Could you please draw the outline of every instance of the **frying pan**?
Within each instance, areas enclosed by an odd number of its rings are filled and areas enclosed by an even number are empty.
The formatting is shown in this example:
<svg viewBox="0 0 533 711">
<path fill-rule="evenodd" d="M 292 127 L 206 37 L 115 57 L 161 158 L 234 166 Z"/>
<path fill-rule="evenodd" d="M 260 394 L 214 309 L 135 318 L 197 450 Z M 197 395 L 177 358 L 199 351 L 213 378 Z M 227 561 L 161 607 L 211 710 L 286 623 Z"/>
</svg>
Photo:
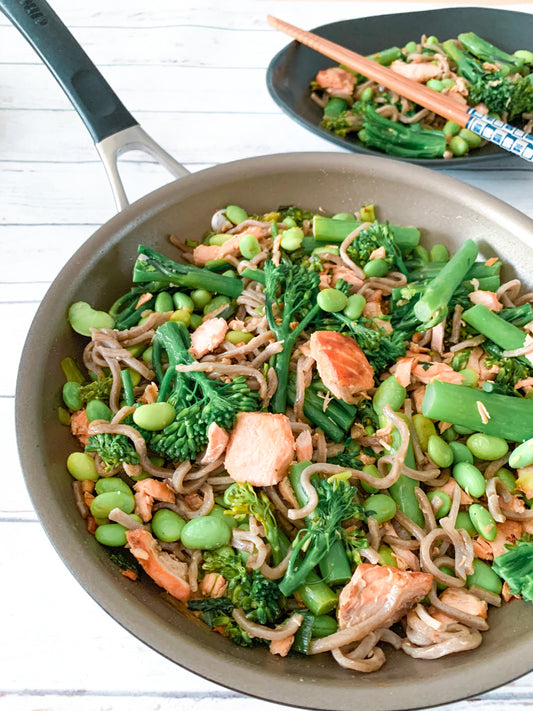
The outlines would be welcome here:
<svg viewBox="0 0 533 711">
<path fill-rule="evenodd" d="M 30 496 L 45 530 L 61 558 L 83 587 L 114 619 L 149 646 L 184 667 L 222 685 L 272 701 L 308 708 L 347 711 L 356 703 L 369 711 L 416 708 L 445 703 L 490 689 L 531 670 L 533 654 L 533 606 L 515 601 L 491 614 L 491 627 L 479 649 L 433 661 L 414 660 L 400 653 L 390 653 L 388 663 L 373 675 L 357 675 L 340 668 L 329 656 L 280 658 L 270 655 L 265 648 L 241 649 L 170 603 L 149 579 L 137 584 L 125 579 L 111 562 L 105 549 L 89 534 L 74 505 L 65 459 L 74 446 L 68 429 L 58 425 L 55 414 L 63 379 L 58 363 L 66 355 L 80 356 L 83 345 L 67 324 L 66 311 L 72 301 L 87 300 L 97 308 L 105 308 L 129 287 L 137 244 L 141 241 L 167 252 L 166 236 L 172 232 L 199 238 L 214 211 L 233 202 L 253 212 L 263 212 L 288 203 L 335 212 L 354 211 L 363 203 L 375 202 L 382 216 L 396 224 L 418 224 L 426 239 L 443 242 L 455 250 L 467 235 L 478 241 L 482 255 L 497 255 L 505 262 L 516 261 L 515 268 L 506 271 L 526 281 L 533 268 L 533 222 L 504 203 L 480 191 L 426 169 L 390 160 L 335 153 L 303 153 L 250 158 L 185 176 L 157 190 L 124 209 L 101 228 L 74 254 L 49 289 L 33 321 L 22 355 L 16 393 L 16 426 L 21 462 Z M 178 174 L 187 172 L 147 138 L 61 23 L 43 0 L 0 0 L 0 6 L 36 47 L 72 99 L 105 158 L 119 206 L 127 202 L 116 172 L 116 151 L 140 144 Z"/>
</svg>

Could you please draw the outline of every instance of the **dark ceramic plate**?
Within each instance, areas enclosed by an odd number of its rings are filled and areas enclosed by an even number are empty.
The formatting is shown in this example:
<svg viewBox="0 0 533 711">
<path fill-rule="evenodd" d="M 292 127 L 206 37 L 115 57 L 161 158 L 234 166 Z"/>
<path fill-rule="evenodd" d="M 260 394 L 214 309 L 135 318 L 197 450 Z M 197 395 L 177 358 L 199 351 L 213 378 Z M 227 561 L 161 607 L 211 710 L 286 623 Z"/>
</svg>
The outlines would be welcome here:
<svg viewBox="0 0 533 711">
<path fill-rule="evenodd" d="M 533 47 L 533 14 L 477 7 L 464 7 L 400 13 L 341 21 L 321 26 L 313 31 L 317 34 L 364 55 L 392 46 L 403 46 L 410 40 L 418 40 L 423 33 L 428 35 L 435 34 L 442 40 L 456 36 L 461 32 L 473 31 L 505 50 L 510 52 Z M 309 97 L 309 84 L 319 70 L 336 65 L 334 61 L 296 42 L 292 42 L 274 57 L 267 70 L 267 85 L 271 95 L 278 105 L 293 119 L 312 132 L 348 150 L 373 155 L 386 155 L 381 151 L 367 147 L 355 137 L 343 138 L 321 128 L 322 110 Z M 525 167 L 527 163 L 489 143 L 467 157 L 450 160 L 440 159 L 418 159 L 408 161 L 431 167 L 445 167 L 473 165 L 486 160 L 498 160 L 499 168 L 504 166 Z"/>
</svg>

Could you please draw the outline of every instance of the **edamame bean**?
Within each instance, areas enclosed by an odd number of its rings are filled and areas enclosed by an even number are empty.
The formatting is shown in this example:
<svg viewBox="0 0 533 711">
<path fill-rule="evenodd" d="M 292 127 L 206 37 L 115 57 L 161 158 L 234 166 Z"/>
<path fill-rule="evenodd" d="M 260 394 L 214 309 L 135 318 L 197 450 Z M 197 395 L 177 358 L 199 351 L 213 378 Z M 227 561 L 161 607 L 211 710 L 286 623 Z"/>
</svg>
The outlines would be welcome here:
<svg viewBox="0 0 533 711">
<path fill-rule="evenodd" d="M 421 414 L 418 413 L 412 416 L 412 420 L 417 438 L 422 451 L 427 452 L 429 439 L 433 436 L 437 435 L 436 429 L 433 421 Z"/>
<path fill-rule="evenodd" d="M 474 388 L 478 386 L 479 377 L 477 373 L 473 370 L 469 368 L 465 368 L 461 370 L 460 369 L 459 373 L 463 378 L 463 385 Z"/>
<path fill-rule="evenodd" d="M 291 227 L 282 233 L 281 246 L 284 250 L 291 252 L 296 250 L 301 247 L 304 235 L 303 230 L 299 227 Z"/>
<path fill-rule="evenodd" d="M 380 556 L 382 565 L 387 565 L 393 567 L 397 567 L 397 560 L 389 546 L 382 544 L 378 549 L 378 553 Z"/>
<path fill-rule="evenodd" d="M 117 523 L 103 523 L 105 524 L 99 525 L 95 532 L 95 537 L 97 541 L 103 545 L 111 547 L 120 547 L 126 545 L 127 540 L 126 535 L 127 528 Z"/>
<path fill-rule="evenodd" d="M 464 128 L 459 132 L 458 136 L 467 142 L 469 148 L 478 148 L 482 143 L 482 138 L 468 129 Z"/>
<path fill-rule="evenodd" d="M 472 522 L 468 513 L 460 511 L 457 515 L 455 526 L 456 529 L 463 529 L 467 531 L 471 536 L 476 535 L 477 531 Z"/>
<path fill-rule="evenodd" d="M 354 219 L 354 214 L 345 212 L 334 214 L 332 219 L 344 221 L 353 221 Z"/>
<path fill-rule="evenodd" d="M 441 80 L 441 81 L 443 88 L 450 88 L 454 86 L 455 85 L 455 81 L 453 79 L 449 78 L 445 78 Z"/>
<path fill-rule="evenodd" d="M 440 92 L 442 91 L 444 87 L 441 81 L 437 79 L 431 79 L 426 82 L 426 86 L 436 91 Z"/>
<path fill-rule="evenodd" d="M 455 424 L 454 427 L 455 431 L 460 435 L 469 435 L 471 434 L 475 431 L 467 427 Z"/>
<path fill-rule="evenodd" d="M 517 57 L 524 60 L 526 64 L 531 65 L 533 65 L 533 52 L 532 52 L 528 50 L 516 50 L 513 54 L 513 56 Z"/>
<path fill-rule="evenodd" d="M 458 442 L 449 442 L 450 446 L 452 450 L 454 458 L 454 463 L 465 462 L 472 464 L 474 463 L 474 458 L 471 452 L 465 444 Z"/>
<path fill-rule="evenodd" d="M 178 309 L 171 314 L 170 320 L 182 323 L 187 327 L 190 325 L 191 319 L 191 312 L 187 310 L 183 309 Z"/>
<path fill-rule="evenodd" d="M 226 332 L 225 340 L 226 340 L 235 345 L 244 344 L 248 343 L 253 338 L 253 334 L 251 333 L 235 330 Z"/>
<path fill-rule="evenodd" d="M 512 472 L 505 468 L 501 468 L 497 471 L 495 476 L 499 478 L 503 483 L 506 488 L 511 492 L 516 488 L 516 481 L 515 477 Z"/>
<path fill-rule="evenodd" d="M 173 300 L 176 310 L 180 310 L 182 309 L 191 312 L 194 310 L 195 306 L 194 302 L 190 296 L 181 292 L 175 292 L 173 296 Z"/>
<path fill-rule="evenodd" d="M 62 371 L 65 377 L 65 381 L 75 381 L 81 385 L 85 380 L 85 378 L 78 367 L 75 361 L 72 357 L 68 356 L 61 360 L 60 365 Z"/>
<path fill-rule="evenodd" d="M 239 242 L 239 249 L 241 254 L 243 258 L 247 259 L 251 259 L 261 252 L 261 247 L 258 240 L 254 235 L 250 234 L 243 234 Z"/>
<path fill-rule="evenodd" d="M 364 507 L 367 515 L 371 516 L 380 524 L 390 520 L 395 516 L 397 509 L 396 503 L 391 497 L 384 494 L 375 494 L 368 497 L 364 503 Z"/>
<path fill-rule="evenodd" d="M 228 205 L 224 211 L 227 219 L 231 222 L 236 225 L 248 219 L 248 215 L 246 211 L 242 208 L 236 205 Z"/>
<path fill-rule="evenodd" d="M 74 381 L 69 381 L 64 384 L 62 391 L 63 403 L 71 410 L 75 411 L 81 409 L 83 404 L 81 394 L 81 387 L 79 383 Z"/>
<path fill-rule="evenodd" d="M 362 294 L 353 294 L 348 297 L 346 306 L 343 310 L 344 315 L 348 318 L 354 320 L 358 319 L 361 315 L 366 304 L 366 300 Z"/>
<path fill-rule="evenodd" d="M 435 262 L 447 262 L 449 259 L 449 251 L 444 244 L 435 244 L 431 249 L 429 255 L 430 261 Z"/>
<path fill-rule="evenodd" d="M 61 425 L 70 426 L 71 416 L 69 411 L 60 405 L 58 408 L 58 419 Z"/>
<path fill-rule="evenodd" d="M 444 126 L 443 131 L 445 135 L 453 136 L 458 135 L 461 129 L 460 125 L 454 122 L 449 120 Z"/>
<path fill-rule="evenodd" d="M 417 43 L 413 41 L 408 41 L 404 48 L 404 52 L 408 54 L 409 54 L 417 52 Z"/>
<path fill-rule="evenodd" d="M 80 301 L 72 304 L 68 311 L 68 319 L 73 330 L 82 335 L 91 337 L 91 328 L 114 328 L 114 320 L 112 316 L 106 312 L 93 309 L 87 302 Z"/>
<path fill-rule="evenodd" d="M 520 491 L 524 492 L 529 506 L 533 509 L 533 466 L 525 467 L 518 470 L 518 477 L 516 481 L 516 486 Z"/>
<path fill-rule="evenodd" d="M 469 148 L 468 143 L 464 139 L 457 135 L 452 137 L 448 145 L 448 147 L 452 152 L 454 156 L 461 156 L 468 152 Z"/>
<path fill-rule="evenodd" d="M 382 476 L 375 464 L 369 464 L 363 466 L 362 471 L 373 476 L 378 478 L 382 478 Z M 360 480 L 361 486 L 366 492 L 373 494 L 378 492 L 379 490 L 370 484 L 363 480 Z"/>
<path fill-rule="evenodd" d="M 453 452 L 449 444 L 444 441 L 443 439 L 436 435 L 429 436 L 428 445 L 428 453 L 431 459 L 438 467 L 445 468 L 450 466 L 453 462 Z"/>
<path fill-rule="evenodd" d="M 203 312 L 205 316 L 213 311 L 218 309 L 224 305 L 228 304 L 231 302 L 230 298 L 223 295 L 219 295 L 215 297 L 205 305 Z"/>
<path fill-rule="evenodd" d="M 174 310 L 174 304 L 172 296 L 170 293 L 163 291 L 157 295 L 154 306 L 154 311 L 160 313 L 165 313 Z"/>
<path fill-rule="evenodd" d="M 368 86 L 369 87 L 365 87 L 365 88 L 361 94 L 360 99 L 361 101 L 366 102 L 372 100 L 374 93 L 372 87 Z"/>
<path fill-rule="evenodd" d="M 208 516 L 217 518 L 230 528 L 234 528 L 240 525 L 241 521 L 237 520 L 234 516 L 230 515 L 225 508 L 217 504 L 215 504 L 209 513 Z"/>
<path fill-rule="evenodd" d="M 190 316 L 190 327 L 194 330 L 198 328 L 202 323 L 203 321 L 202 317 L 198 314 L 192 313 Z"/>
<path fill-rule="evenodd" d="M 474 572 L 466 577 L 466 585 L 469 586 L 475 585 L 479 587 L 499 595 L 502 589 L 502 581 L 499 576 L 495 573 L 490 565 L 479 559 L 475 558 L 473 562 Z"/>
<path fill-rule="evenodd" d="M 371 203 L 370 204 L 362 205 L 359 212 L 359 220 L 366 222 L 373 222 L 376 220 L 375 211 L 375 205 Z"/>
<path fill-rule="evenodd" d="M 449 443 L 451 443 L 456 440 L 457 440 L 458 436 L 458 435 L 453 426 L 449 427 L 447 427 L 441 434 L 442 438 Z"/>
<path fill-rule="evenodd" d="M 477 499 L 485 494 L 486 482 L 482 473 L 474 465 L 467 462 L 458 462 L 453 468 L 453 473 L 452 475 L 454 479 L 465 492 Z"/>
<path fill-rule="evenodd" d="M 533 463 L 533 438 L 530 438 L 514 449 L 509 458 L 509 465 L 516 469 L 528 466 Z"/>
<path fill-rule="evenodd" d="M 171 404 L 167 402 L 157 402 L 155 403 L 147 404 L 137 407 L 133 414 L 133 420 L 138 426 L 149 431 L 158 431 L 163 429 L 175 419 L 175 410 Z"/>
<path fill-rule="evenodd" d="M 393 374 L 379 384 L 373 397 L 373 408 L 378 415 L 382 415 L 383 407 L 388 404 L 393 411 L 398 411 L 404 403 L 406 397 L 407 391 L 398 381 Z"/>
<path fill-rule="evenodd" d="M 131 493 L 127 494 L 122 491 L 108 491 L 96 496 L 91 503 L 90 507 L 91 513 L 95 518 L 102 519 L 108 518 L 109 514 L 114 508 L 118 508 L 128 514 L 132 513 L 135 507 L 134 497 Z"/>
<path fill-rule="evenodd" d="M 209 245 L 220 246 L 222 245 L 230 239 L 231 239 L 233 235 L 226 234 L 222 233 L 223 234 L 217 234 L 210 236 L 209 241 Z"/>
<path fill-rule="evenodd" d="M 482 433 L 474 433 L 466 440 L 466 445 L 473 455 L 479 459 L 493 461 L 502 457 L 508 452 L 508 444 L 505 439 L 495 436 Z"/>
<path fill-rule="evenodd" d="M 428 492 L 428 498 L 435 513 L 436 519 L 439 519 L 447 515 L 451 507 L 451 498 L 446 492 L 438 490 Z"/>
<path fill-rule="evenodd" d="M 82 452 L 72 452 L 67 459 L 67 468 L 70 474 L 76 479 L 80 481 L 88 480 L 95 481 L 99 478 L 93 458 L 89 456 L 89 454 Z"/>
<path fill-rule="evenodd" d="M 228 544 L 231 538 L 231 531 L 230 527 L 216 517 L 205 516 L 192 519 L 185 524 L 181 532 L 181 542 L 188 548 L 195 549 L 212 550 Z"/>
<path fill-rule="evenodd" d="M 497 532 L 497 528 L 496 523 L 490 512 L 486 508 L 479 504 L 472 504 L 469 508 L 468 513 L 473 525 L 478 533 L 487 540 L 492 541 L 496 538 Z"/>
<path fill-rule="evenodd" d="M 95 487 L 96 492 L 98 495 L 104 493 L 112 491 L 118 491 L 122 492 L 126 494 L 132 495 L 132 492 L 129 486 L 123 480 L 118 477 L 109 477 L 105 478 L 102 478 L 97 481 Z"/>
<path fill-rule="evenodd" d="M 381 258 L 371 260 L 364 265 L 363 270 L 364 274 L 369 278 L 376 277 L 380 277 L 384 276 L 388 273 L 389 269 L 389 265 L 386 260 Z"/>
<path fill-rule="evenodd" d="M 281 222 L 289 227 L 295 227 L 298 225 L 297 224 L 293 217 L 287 216 Z M 263 218 L 266 219 L 266 218 L 267 217 Z M 279 218 L 279 213 L 278 216 Z"/>
<path fill-rule="evenodd" d="M 338 247 L 330 246 L 324 246 L 322 247 L 317 247 L 311 251 L 311 256 L 316 255 L 320 256 L 322 255 L 326 256 L 330 254 L 338 255 L 339 251 Z"/>
<path fill-rule="evenodd" d="M 412 251 L 413 257 L 422 261 L 429 262 L 429 254 L 427 249 L 421 245 L 416 245 Z"/>
<path fill-rule="evenodd" d="M 317 303 L 322 310 L 331 313 L 342 311 L 348 305 L 348 297 L 340 290 L 333 288 L 327 288 L 319 291 L 317 298 Z"/>
<path fill-rule="evenodd" d="M 96 420 L 103 420 L 110 422 L 113 416 L 113 414 L 111 410 L 103 401 L 95 399 L 90 401 L 87 403 L 86 412 L 87 418 L 89 422 Z"/>
<path fill-rule="evenodd" d="M 143 353 L 141 357 L 144 362 L 147 363 L 151 363 L 152 361 L 152 346 L 149 346 Z"/>
<path fill-rule="evenodd" d="M 158 510 L 153 516 L 151 524 L 154 535 L 160 540 L 166 542 L 175 542 L 179 540 L 181 535 L 182 530 L 186 523 L 184 519 L 175 512 L 171 510 L 162 508 Z"/>
<path fill-rule="evenodd" d="M 438 38 L 436 36 L 432 35 L 433 36 L 429 36 L 426 41 L 426 44 L 438 44 L 439 42 Z"/>
<path fill-rule="evenodd" d="M 204 289 L 197 289 L 192 291 L 190 295 L 195 307 L 198 309 L 202 309 L 210 302 L 212 298 L 212 294 L 208 291 Z"/>
</svg>

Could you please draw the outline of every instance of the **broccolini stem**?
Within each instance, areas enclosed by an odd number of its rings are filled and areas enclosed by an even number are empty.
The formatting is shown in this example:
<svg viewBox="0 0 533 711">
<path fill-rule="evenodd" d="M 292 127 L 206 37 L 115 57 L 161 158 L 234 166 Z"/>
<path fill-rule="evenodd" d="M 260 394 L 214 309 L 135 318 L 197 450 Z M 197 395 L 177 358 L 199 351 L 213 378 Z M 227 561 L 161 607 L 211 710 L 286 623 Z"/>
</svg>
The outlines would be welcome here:
<svg viewBox="0 0 533 711">
<path fill-rule="evenodd" d="M 482 304 L 477 304 L 463 312 L 462 317 L 467 323 L 499 346 L 505 350 L 513 350 L 522 348 L 525 344 L 527 334 L 518 327 L 509 322 L 490 310 Z M 529 355 L 525 357 L 529 363 L 533 357 Z"/>
<path fill-rule="evenodd" d="M 126 369 L 120 371 L 120 374 L 123 386 L 124 392 L 124 397 L 126 405 L 130 407 L 135 405 L 135 400 L 132 382 L 130 372 Z"/>
<path fill-rule="evenodd" d="M 313 232 L 315 239 L 321 242 L 342 243 L 347 236 L 363 223 L 355 220 L 341 220 L 315 215 L 313 218 Z M 401 250 L 406 252 L 410 251 L 419 244 L 420 236 L 419 230 L 415 227 L 389 226 L 396 243 Z"/>
</svg>

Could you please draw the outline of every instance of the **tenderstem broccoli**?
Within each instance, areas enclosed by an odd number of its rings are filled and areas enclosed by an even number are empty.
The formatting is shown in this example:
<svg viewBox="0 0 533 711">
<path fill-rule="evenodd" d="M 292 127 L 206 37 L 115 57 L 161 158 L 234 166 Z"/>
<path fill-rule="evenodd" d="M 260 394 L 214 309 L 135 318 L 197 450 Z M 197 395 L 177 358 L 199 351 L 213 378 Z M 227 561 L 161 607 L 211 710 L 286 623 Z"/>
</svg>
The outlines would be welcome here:
<svg viewBox="0 0 533 711">
<path fill-rule="evenodd" d="M 492 569 L 509 584 L 511 594 L 519 595 L 525 600 L 533 603 L 533 542 L 529 541 L 518 541 L 516 545 L 512 547 L 505 553 L 496 557 L 493 564 Z"/>
<path fill-rule="evenodd" d="M 89 437 L 89 441 L 85 448 L 85 452 L 93 452 L 98 454 L 104 463 L 106 472 L 117 467 L 122 463 L 135 464 L 139 464 L 139 456 L 133 444 L 129 438 L 121 434 L 100 433 Z"/>
<path fill-rule="evenodd" d="M 357 237 L 347 249 L 347 253 L 350 258 L 361 267 L 365 266 L 371 258 L 371 254 L 377 249 L 382 247 L 386 250 L 384 259 L 387 263 L 390 271 L 395 268 L 406 276 L 408 273 L 404 263 L 401 251 L 388 224 L 375 221 L 367 228 L 360 231 Z"/>
<path fill-rule="evenodd" d="M 354 220 L 340 220 L 319 215 L 313 216 L 313 234 L 316 240 L 320 242 L 341 243 L 352 232 L 364 222 Z M 388 226 L 391 232 L 395 242 L 399 249 L 403 252 L 409 252 L 419 244 L 420 237 L 420 233 L 418 229 L 414 227 L 394 226 Z"/>
<path fill-rule="evenodd" d="M 462 313 L 462 319 L 480 333 L 484 335 L 504 350 L 515 350 L 521 348 L 526 344 L 527 333 L 509 321 L 505 320 L 482 304 L 477 304 Z M 531 356 L 524 356 L 520 358 L 529 363 Z"/>
<path fill-rule="evenodd" d="M 250 390 L 243 375 L 227 383 L 211 380 L 203 372 L 177 372 L 176 365 L 195 363 L 194 358 L 189 354 L 190 338 L 188 331 L 182 323 L 168 321 L 157 329 L 153 343 L 153 361 L 155 371 L 160 383 L 158 401 L 167 400 L 175 409 L 177 414 L 173 422 L 159 432 L 154 433 L 150 438 L 151 449 L 171 460 L 183 461 L 196 458 L 198 452 L 206 446 L 208 440 L 207 431 L 211 422 L 215 422 L 220 426 L 230 430 L 238 413 L 257 409 L 257 395 Z M 162 350 L 166 351 L 169 363 L 166 373 L 163 374 L 161 362 Z"/>
</svg>

